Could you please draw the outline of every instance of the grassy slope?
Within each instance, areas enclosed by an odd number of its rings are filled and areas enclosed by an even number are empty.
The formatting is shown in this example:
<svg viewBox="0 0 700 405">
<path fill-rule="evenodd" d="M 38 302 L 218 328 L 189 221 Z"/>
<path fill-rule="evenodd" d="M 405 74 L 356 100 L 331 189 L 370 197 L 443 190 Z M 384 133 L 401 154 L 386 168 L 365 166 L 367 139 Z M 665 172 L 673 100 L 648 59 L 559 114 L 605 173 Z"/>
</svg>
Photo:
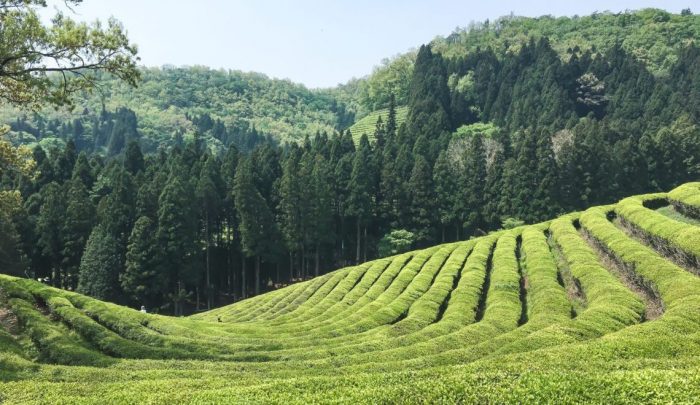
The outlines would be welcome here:
<svg viewBox="0 0 700 405">
<path fill-rule="evenodd" d="M 372 142 L 374 139 L 374 134 L 378 118 L 381 116 L 383 122 L 386 124 L 388 108 L 373 112 L 359 120 L 349 128 L 351 132 L 354 141 L 357 143 L 362 135 L 365 133 Z M 396 115 L 397 127 L 401 125 L 405 121 L 408 111 L 408 107 L 403 106 L 396 109 Z"/>
<path fill-rule="evenodd" d="M 611 206 L 596 207 L 546 222 L 391 257 L 343 269 L 303 283 L 185 319 L 151 315 L 32 282 L 0 275 L 0 400 L 9 403 L 246 402 L 305 402 L 340 400 L 344 402 L 620 402 L 695 402 L 700 392 L 700 281 L 698 269 L 700 227 L 654 211 L 663 199 L 687 213 L 699 208 L 700 183 L 689 183 L 672 192 L 633 197 Z M 662 316 L 646 321 L 649 305 L 661 305 Z"/>
</svg>

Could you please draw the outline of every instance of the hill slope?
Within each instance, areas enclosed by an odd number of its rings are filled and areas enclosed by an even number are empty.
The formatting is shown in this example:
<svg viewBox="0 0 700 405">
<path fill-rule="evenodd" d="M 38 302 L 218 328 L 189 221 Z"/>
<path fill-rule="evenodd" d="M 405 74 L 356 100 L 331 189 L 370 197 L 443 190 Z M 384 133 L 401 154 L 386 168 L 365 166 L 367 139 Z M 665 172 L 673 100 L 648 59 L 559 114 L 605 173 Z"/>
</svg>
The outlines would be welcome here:
<svg viewBox="0 0 700 405">
<path fill-rule="evenodd" d="M 367 135 L 371 142 L 374 140 L 374 135 L 378 118 L 382 118 L 383 123 L 386 123 L 389 110 L 388 108 L 372 112 L 366 116 L 354 123 L 349 129 L 355 142 L 357 143 L 364 133 Z M 396 109 L 396 119 L 397 127 L 401 125 L 405 120 L 408 113 L 408 107 L 403 106 Z"/>
<path fill-rule="evenodd" d="M 260 401 L 297 402 L 341 400 L 349 402 L 488 402 L 692 402 L 700 395 L 700 228 L 687 218 L 700 214 L 700 183 L 689 183 L 671 192 L 630 197 L 614 205 L 596 207 L 536 225 L 525 226 L 458 243 L 441 245 L 347 268 L 296 285 L 189 318 L 174 318 L 145 314 L 30 281 L 0 275 L 0 399 L 9 403 L 230 402 Z"/>
<path fill-rule="evenodd" d="M 95 121 L 99 120 L 103 105 L 110 113 L 124 107 L 133 110 L 137 118 L 140 140 L 149 152 L 177 143 L 177 132 L 191 137 L 198 132 L 214 151 L 222 149 L 222 140 L 203 127 L 193 123 L 191 117 L 204 115 L 225 125 L 227 133 L 241 133 L 251 128 L 273 137 L 280 142 L 301 140 L 307 135 L 312 136 L 318 131 L 332 132 L 345 129 L 371 114 L 388 106 L 390 95 L 394 94 L 398 105 L 408 105 L 411 81 L 416 52 L 412 51 L 384 60 L 371 74 L 331 89 L 310 89 L 287 80 L 272 79 L 260 73 L 215 70 L 200 66 L 176 68 L 170 67 L 142 69 L 143 81 L 136 90 L 110 77 L 101 77 L 100 91 L 82 98 L 73 112 L 46 109 L 38 114 L 0 107 L 0 123 L 14 124 L 13 140 L 18 143 L 32 144 L 43 139 L 43 146 L 49 147 L 62 139 L 67 139 L 79 133 L 94 144 Z M 491 22 L 471 23 L 445 37 L 437 37 L 430 42 L 434 50 L 448 60 L 455 61 L 473 54 L 479 49 L 492 48 L 499 59 L 516 52 L 531 39 L 547 37 L 552 47 L 562 60 L 569 60 L 575 50 L 594 50 L 603 54 L 617 44 L 643 64 L 648 70 L 658 76 L 667 75 L 678 59 L 678 52 L 700 38 L 700 15 L 690 13 L 674 14 L 658 9 L 643 9 L 638 11 L 595 13 L 589 16 L 559 17 L 543 16 L 538 18 L 505 16 Z M 69 127 L 77 121 L 81 121 L 81 131 Z M 377 116 L 368 120 L 371 134 Z"/>
</svg>

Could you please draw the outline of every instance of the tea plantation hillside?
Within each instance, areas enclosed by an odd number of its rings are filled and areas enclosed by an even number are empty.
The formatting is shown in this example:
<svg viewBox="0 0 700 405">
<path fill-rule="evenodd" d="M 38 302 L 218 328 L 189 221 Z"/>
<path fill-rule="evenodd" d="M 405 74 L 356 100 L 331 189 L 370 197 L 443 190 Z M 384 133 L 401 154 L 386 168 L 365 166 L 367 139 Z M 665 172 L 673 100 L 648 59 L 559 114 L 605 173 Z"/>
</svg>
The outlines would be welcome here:
<svg viewBox="0 0 700 405">
<path fill-rule="evenodd" d="M 374 140 L 374 136 L 376 129 L 377 120 L 381 118 L 383 123 L 386 124 L 389 111 L 388 108 L 373 112 L 354 123 L 349 129 L 355 142 L 358 143 L 362 135 L 367 135 L 370 140 Z M 396 124 L 398 128 L 405 120 L 408 113 L 408 107 L 404 106 L 396 108 Z"/>
<path fill-rule="evenodd" d="M 622 403 L 693 403 L 700 395 L 700 225 L 700 183 L 688 183 L 671 192 L 629 197 L 613 205 L 595 207 L 542 223 L 499 232 L 466 241 L 441 245 L 345 268 L 311 280 L 192 317 L 175 318 L 146 314 L 27 280 L 0 275 L 0 403 L 118 403 L 371 402 Z"/>
</svg>

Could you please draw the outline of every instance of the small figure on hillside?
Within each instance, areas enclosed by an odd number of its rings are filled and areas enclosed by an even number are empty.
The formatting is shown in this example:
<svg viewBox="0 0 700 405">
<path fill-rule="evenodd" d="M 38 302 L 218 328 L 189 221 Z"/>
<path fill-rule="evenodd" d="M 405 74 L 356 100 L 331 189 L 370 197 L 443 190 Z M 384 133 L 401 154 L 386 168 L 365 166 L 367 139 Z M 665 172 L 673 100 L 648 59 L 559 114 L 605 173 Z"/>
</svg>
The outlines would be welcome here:
<svg viewBox="0 0 700 405">
<path fill-rule="evenodd" d="M 217 320 L 220 324 L 222 321 L 222 320 L 221 316 L 217 316 Z"/>
<path fill-rule="evenodd" d="M 142 305 L 140 311 L 140 312 L 145 313 L 147 313 L 146 307 Z"/>
</svg>

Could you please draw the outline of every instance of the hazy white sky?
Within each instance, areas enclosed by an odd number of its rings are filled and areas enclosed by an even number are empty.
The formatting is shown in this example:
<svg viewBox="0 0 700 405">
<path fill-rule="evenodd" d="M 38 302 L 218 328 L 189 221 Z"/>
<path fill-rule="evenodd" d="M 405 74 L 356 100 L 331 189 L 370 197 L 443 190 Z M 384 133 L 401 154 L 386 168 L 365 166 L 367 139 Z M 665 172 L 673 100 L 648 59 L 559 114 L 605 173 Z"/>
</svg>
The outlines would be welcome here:
<svg viewBox="0 0 700 405">
<path fill-rule="evenodd" d="M 696 0 L 636 0 L 632 1 L 570 0 L 501 1 L 491 0 L 383 0 L 188 0 L 84 0 L 84 4 L 74 8 L 74 19 L 90 21 L 114 16 L 124 24 L 132 41 L 138 45 L 142 64 L 149 66 L 174 65 L 205 65 L 210 67 L 262 72 L 272 77 L 287 78 L 311 87 L 330 87 L 367 74 L 383 59 L 427 42 L 437 35 L 447 35 L 456 27 L 509 14 L 536 16 L 547 14 L 558 16 L 583 15 L 606 10 L 615 12 L 648 7 L 662 8 L 676 13 L 687 7 L 693 7 Z"/>
</svg>

